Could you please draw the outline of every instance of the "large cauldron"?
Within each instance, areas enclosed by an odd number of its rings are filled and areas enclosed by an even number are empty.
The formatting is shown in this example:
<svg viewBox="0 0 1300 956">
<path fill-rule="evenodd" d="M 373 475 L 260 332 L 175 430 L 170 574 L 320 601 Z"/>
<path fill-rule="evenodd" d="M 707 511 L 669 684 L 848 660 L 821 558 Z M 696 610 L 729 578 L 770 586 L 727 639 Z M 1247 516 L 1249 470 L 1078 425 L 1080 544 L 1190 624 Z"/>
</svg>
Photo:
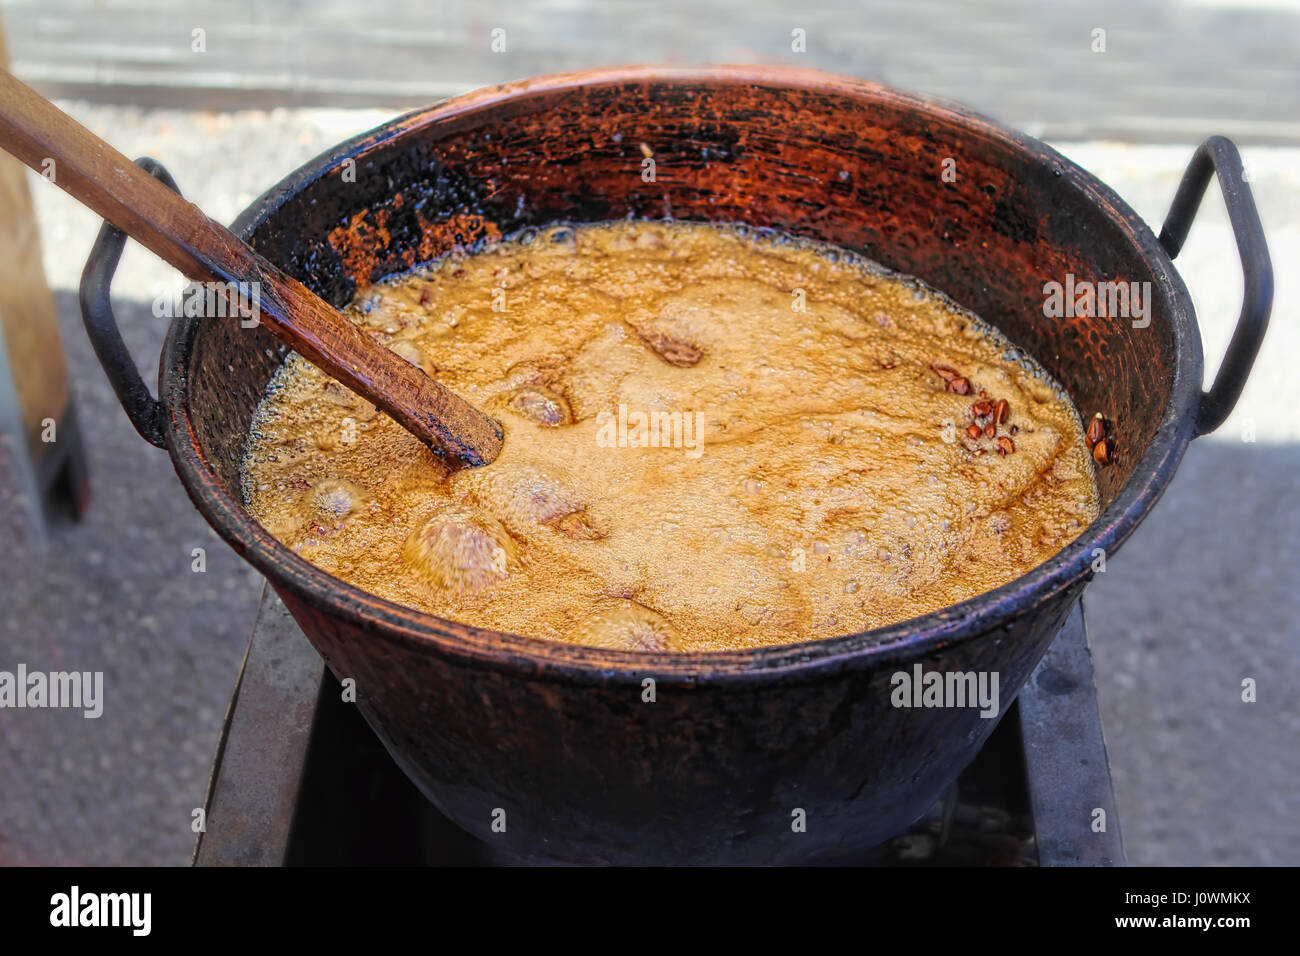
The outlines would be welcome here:
<svg viewBox="0 0 1300 956">
<path fill-rule="evenodd" d="M 998 672 L 1004 712 L 1087 584 L 1098 549 L 1112 554 L 1153 507 L 1192 438 L 1220 425 L 1239 394 L 1266 325 L 1273 283 L 1260 225 L 1233 146 L 1214 137 L 1196 153 L 1159 240 L 1111 190 L 1044 145 L 953 107 L 851 79 L 795 69 L 637 67 L 544 78 L 483 90 L 400 118 L 311 162 L 253 204 L 233 226 L 264 255 L 338 306 L 360 285 L 475 240 L 558 219 L 662 218 L 746 222 L 838 243 L 926 281 L 993 322 L 1063 382 L 1086 420 L 1098 411 L 1115 424 L 1114 462 L 1099 473 L 1105 511 L 1073 545 L 1007 586 L 933 614 L 873 632 L 754 652 L 658 656 L 569 646 L 463 626 L 379 600 L 317 569 L 274 540 L 241 506 L 239 468 L 252 412 L 285 351 L 269 333 L 224 320 L 176 319 L 166 340 L 156 404 L 123 352 L 108 303 L 108 285 L 124 240 L 106 227 L 82 281 L 82 311 L 123 403 L 145 438 L 168 451 L 193 502 L 225 540 L 267 577 L 337 677 L 356 679 L 360 708 L 397 761 L 436 805 L 466 830 L 530 860 L 677 862 L 805 862 L 844 858 L 905 828 L 957 777 L 996 724 L 973 709 L 904 709 L 891 706 L 891 676 L 900 669 Z M 1246 307 L 1212 390 L 1202 394 L 1202 354 L 1191 300 L 1172 263 L 1213 172 L 1218 171 L 1245 267 Z M 1150 282 L 1150 318 L 1045 318 L 1045 283 L 1075 281 Z M 655 180 L 643 180 L 643 143 L 654 153 Z"/>
</svg>

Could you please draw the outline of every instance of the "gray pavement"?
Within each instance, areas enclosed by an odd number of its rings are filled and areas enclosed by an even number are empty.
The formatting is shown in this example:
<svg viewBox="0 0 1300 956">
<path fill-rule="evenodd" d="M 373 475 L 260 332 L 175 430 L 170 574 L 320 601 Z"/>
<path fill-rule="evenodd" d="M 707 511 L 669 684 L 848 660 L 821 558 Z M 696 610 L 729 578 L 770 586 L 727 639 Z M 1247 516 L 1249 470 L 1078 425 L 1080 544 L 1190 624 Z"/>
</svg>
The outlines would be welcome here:
<svg viewBox="0 0 1300 956">
<path fill-rule="evenodd" d="M 182 864 L 192 850 L 191 811 L 202 804 L 221 723 L 246 644 L 261 583 L 259 576 L 216 537 L 182 491 L 165 453 L 142 442 L 122 413 L 81 329 L 75 295 L 64 290 L 56 297 L 90 459 L 95 497 L 85 522 L 57 527 L 48 553 L 7 569 L 0 614 L 0 666 L 9 671 L 22 662 L 32 670 L 75 670 L 104 672 L 104 711 L 97 720 L 69 710 L 0 710 L 0 863 Z M 155 364 L 161 328 L 145 303 L 119 310 L 124 335 L 143 365 Z M 206 573 L 192 572 L 192 549 L 206 549 Z"/>
<path fill-rule="evenodd" d="M 5 0 L 3 7 L 15 71 L 58 96 L 186 105 L 423 105 L 436 96 L 546 73 L 627 62 L 786 62 L 858 76 L 963 102 L 1041 135 L 1170 142 L 1200 135 L 1203 120 L 1240 139 L 1300 144 L 1300 11 L 1292 0 L 815 0 L 751 0 L 739 5 L 716 0 L 373 0 L 362 8 L 350 0 L 116 0 L 112 5 L 79 0 Z M 792 48 L 795 30 L 802 31 L 802 50 Z"/>
</svg>

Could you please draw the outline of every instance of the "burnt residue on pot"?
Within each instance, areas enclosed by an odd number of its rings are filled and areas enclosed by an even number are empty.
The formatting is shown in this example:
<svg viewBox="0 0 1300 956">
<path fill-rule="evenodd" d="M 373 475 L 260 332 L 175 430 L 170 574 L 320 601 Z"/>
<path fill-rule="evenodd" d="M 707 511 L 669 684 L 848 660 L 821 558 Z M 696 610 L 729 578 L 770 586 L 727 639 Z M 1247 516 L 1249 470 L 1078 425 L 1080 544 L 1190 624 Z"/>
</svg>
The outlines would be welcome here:
<svg viewBox="0 0 1300 956">
<path fill-rule="evenodd" d="M 1024 243 L 1035 243 L 1038 238 L 1038 229 L 1037 222 L 1031 211 L 1024 206 L 1021 197 L 1013 194 L 996 197 L 991 225 L 995 231 L 1017 242 Z"/>
<path fill-rule="evenodd" d="M 441 255 L 450 249 L 472 250 L 484 242 L 501 239 L 501 232 L 494 222 L 477 213 L 457 213 L 441 216 L 427 214 L 430 204 L 425 196 L 416 204 L 408 204 L 404 193 L 398 193 L 383 203 L 352 215 L 345 225 L 337 226 L 328 236 L 329 245 L 340 255 L 344 275 L 352 277 L 354 294 L 368 286 L 374 277 L 401 272 Z"/>
</svg>

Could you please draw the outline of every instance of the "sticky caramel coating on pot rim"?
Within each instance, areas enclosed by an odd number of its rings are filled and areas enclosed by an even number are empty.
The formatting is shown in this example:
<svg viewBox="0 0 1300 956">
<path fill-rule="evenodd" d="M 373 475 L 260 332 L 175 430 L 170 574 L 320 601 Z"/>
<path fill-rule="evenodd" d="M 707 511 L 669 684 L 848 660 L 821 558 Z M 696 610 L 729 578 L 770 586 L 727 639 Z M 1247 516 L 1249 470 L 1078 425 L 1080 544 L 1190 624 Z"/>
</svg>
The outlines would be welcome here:
<svg viewBox="0 0 1300 956">
<path fill-rule="evenodd" d="M 868 630 L 936 610 L 1014 580 L 1070 543 L 1099 513 L 1094 470 L 1077 412 L 1043 371 L 979 319 L 917 283 L 839 250 L 742 228 L 680 223 L 624 222 L 539 230 L 469 255 L 457 255 L 366 290 L 348 315 L 381 341 L 499 420 L 507 430 L 504 450 L 490 467 L 450 471 L 400 427 L 295 355 L 278 374 L 255 420 L 244 475 L 249 509 L 277 538 L 326 571 L 382 597 L 471 625 L 554 640 L 647 651 L 708 651 L 784 644 Z"/>
</svg>

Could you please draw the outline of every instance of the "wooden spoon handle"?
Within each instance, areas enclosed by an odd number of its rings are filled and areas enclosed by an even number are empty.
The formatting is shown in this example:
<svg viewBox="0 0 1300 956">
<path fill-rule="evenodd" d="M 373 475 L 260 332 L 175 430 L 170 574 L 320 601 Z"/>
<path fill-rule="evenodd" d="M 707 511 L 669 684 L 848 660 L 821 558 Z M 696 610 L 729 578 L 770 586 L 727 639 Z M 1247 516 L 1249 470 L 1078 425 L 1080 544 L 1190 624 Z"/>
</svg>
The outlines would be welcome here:
<svg viewBox="0 0 1300 956">
<path fill-rule="evenodd" d="M 193 280 L 256 284 L 260 310 L 259 319 L 275 336 L 340 382 L 378 406 L 437 452 L 468 465 L 488 464 L 498 456 L 504 436 L 498 423 L 396 354 L 372 340 L 339 312 L 224 228 L 8 73 L 0 69 L 0 145 Z"/>
</svg>

